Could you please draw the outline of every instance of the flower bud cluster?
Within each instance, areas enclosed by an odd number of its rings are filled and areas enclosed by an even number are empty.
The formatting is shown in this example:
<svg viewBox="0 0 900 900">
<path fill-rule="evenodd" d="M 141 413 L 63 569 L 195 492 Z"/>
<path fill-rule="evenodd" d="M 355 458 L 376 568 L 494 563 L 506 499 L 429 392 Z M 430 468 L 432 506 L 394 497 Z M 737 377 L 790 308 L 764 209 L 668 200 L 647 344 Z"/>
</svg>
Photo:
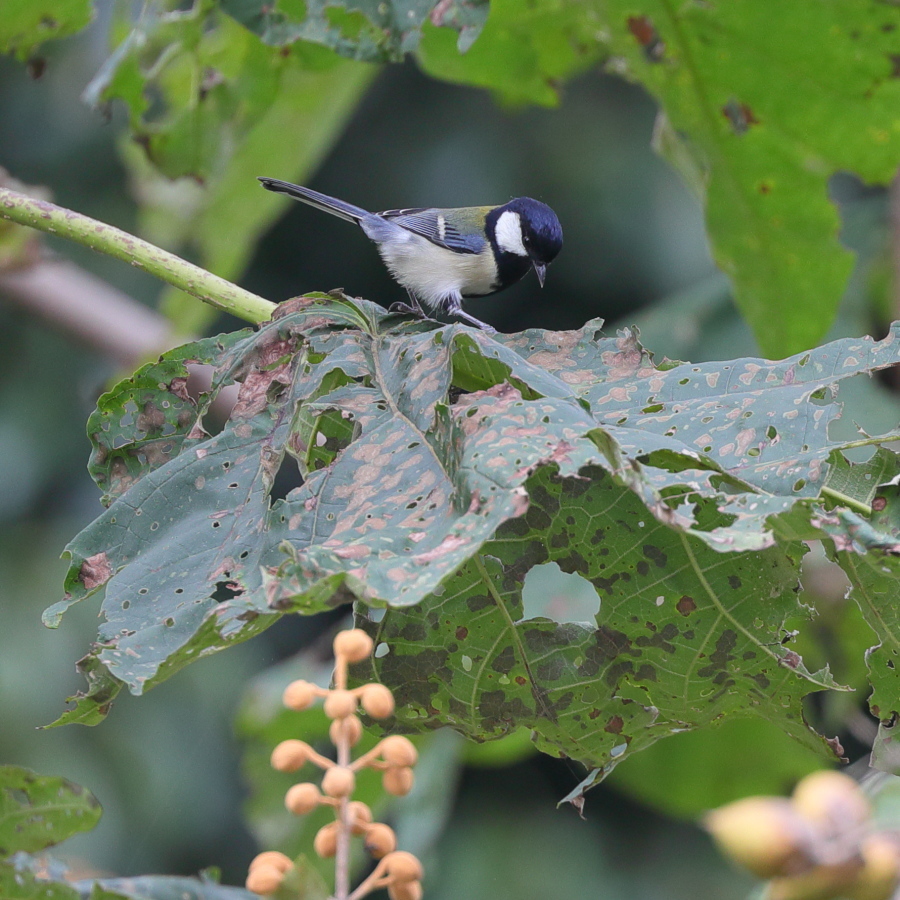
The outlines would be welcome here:
<svg viewBox="0 0 900 900">
<path fill-rule="evenodd" d="M 278 771 L 295 772 L 309 762 L 325 771 L 320 787 L 310 782 L 295 783 L 285 794 L 285 806 L 293 815 L 306 815 L 321 806 L 331 806 L 337 817 L 317 831 L 313 850 L 322 858 L 337 857 L 338 874 L 347 867 L 347 846 L 351 835 L 362 836 L 366 851 L 379 862 L 371 874 L 348 897 L 358 900 L 374 890 L 387 887 L 391 900 L 420 900 L 422 868 L 416 856 L 396 849 L 396 836 L 389 826 L 373 821 L 372 811 L 365 803 L 350 800 L 356 785 L 356 773 L 365 767 L 381 771 L 384 790 L 399 797 L 412 790 L 417 751 L 407 738 L 395 735 L 384 738 L 371 750 L 352 761 L 350 751 L 362 737 L 362 725 L 357 714 L 360 707 L 372 718 L 385 719 L 394 712 L 394 699 L 389 689 L 380 683 L 366 684 L 352 690 L 347 688 L 347 666 L 370 657 L 374 647 L 372 639 L 361 629 L 340 632 L 334 639 L 335 666 L 334 689 L 325 689 L 300 679 L 289 684 L 283 693 L 284 706 L 297 711 L 308 709 L 318 698 L 324 698 L 324 711 L 332 721 L 328 733 L 337 750 L 337 762 L 319 754 L 308 743 L 292 739 L 281 742 L 272 751 L 271 764 Z M 276 894 L 294 865 L 288 857 L 272 851 L 261 853 L 252 861 L 245 886 L 259 895 Z M 338 882 L 336 896 L 348 896 Z"/>
<path fill-rule="evenodd" d="M 761 878 L 771 879 L 764 895 L 765 900 L 832 900 L 839 897 L 849 900 L 889 900 L 900 884 L 900 834 L 879 830 L 873 821 L 871 804 L 855 780 L 836 771 L 819 771 L 800 781 L 790 799 L 771 797 L 749 797 L 716 809 L 706 816 L 704 824 L 722 851 L 733 860 Z"/>
</svg>

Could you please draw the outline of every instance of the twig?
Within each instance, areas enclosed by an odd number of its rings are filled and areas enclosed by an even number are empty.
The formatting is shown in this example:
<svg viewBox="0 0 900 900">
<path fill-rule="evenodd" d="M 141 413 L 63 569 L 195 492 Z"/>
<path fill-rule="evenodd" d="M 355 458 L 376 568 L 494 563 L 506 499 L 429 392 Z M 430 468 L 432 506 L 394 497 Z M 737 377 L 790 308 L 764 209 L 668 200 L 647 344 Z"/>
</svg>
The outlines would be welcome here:
<svg viewBox="0 0 900 900">
<path fill-rule="evenodd" d="M 129 263 L 221 310 L 255 324 L 265 321 L 271 317 L 276 305 L 234 284 L 128 233 L 83 215 L 5 188 L 0 187 L 0 217 L 49 233 L 61 236 Z"/>
<path fill-rule="evenodd" d="M 71 335 L 88 347 L 130 371 L 172 347 L 176 342 L 191 339 L 186 335 L 174 335 L 169 321 L 162 315 L 138 302 L 123 292 L 69 261 L 49 259 L 15 269 L 0 272 L 0 297 L 67 335 Z M 190 378 L 188 389 L 194 396 L 209 389 L 212 379 L 211 366 L 189 365 Z M 213 403 L 214 414 L 226 420 L 236 400 L 237 386 L 230 385 L 221 389 Z"/>
<path fill-rule="evenodd" d="M 350 889 L 350 860 L 351 826 L 348 812 L 349 798 L 345 796 L 340 798 L 338 814 L 338 829 L 335 858 L 335 900 L 348 900 Z M 339 737 L 335 744 L 337 751 L 337 766 L 348 767 L 351 762 L 351 744 L 346 729 L 338 729 Z M 337 655 L 334 679 L 336 689 L 345 691 L 347 686 L 348 666 L 346 658 L 342 655 Z"/>
<path fill-rule="evenodd" d="M 42 260 L 32 265 L 0 272 L 0 296 L 49 325 L 73 337 L 123 367 L 133 368 L 172 346 L 173 338 L 171 324 L 166 318 L 71 262 L 62 260 Z"/>
</svg>

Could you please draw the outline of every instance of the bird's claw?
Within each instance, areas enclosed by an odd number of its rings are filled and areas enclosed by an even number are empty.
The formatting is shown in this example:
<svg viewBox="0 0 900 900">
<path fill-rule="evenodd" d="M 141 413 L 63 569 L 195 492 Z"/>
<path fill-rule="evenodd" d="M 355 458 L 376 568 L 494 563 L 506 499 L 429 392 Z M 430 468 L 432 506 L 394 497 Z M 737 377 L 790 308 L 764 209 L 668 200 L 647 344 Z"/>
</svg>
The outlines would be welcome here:
<svg viewBox="0 0 900 900">
<path fill-rule="evenodd" d="M 422 309 L 410 305 L 402 302 L 395 302 L 389 306 L 388 311 L 409 314 L 421 319 L 426 317 Z"/>
</svg>

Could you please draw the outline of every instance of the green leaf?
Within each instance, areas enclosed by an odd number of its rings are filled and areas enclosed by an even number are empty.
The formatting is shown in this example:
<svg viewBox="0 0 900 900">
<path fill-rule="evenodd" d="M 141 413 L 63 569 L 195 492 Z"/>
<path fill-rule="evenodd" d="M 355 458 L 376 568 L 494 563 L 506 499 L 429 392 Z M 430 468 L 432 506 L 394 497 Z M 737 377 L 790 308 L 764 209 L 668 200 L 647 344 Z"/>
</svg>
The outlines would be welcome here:
<svg viewBox="0 0 900 900">
<path fill-rule="evenodd" d="M 13 54 L 23 60 L 33 55 L 41 43 L 76 33 L 88 25 L 93 17 L 93 5 L 91 0 L 5 0 L 0 18 L 0 53 Z"/>
<path fill-rule="evenodd" d="M 493 90 L 504 103 L 516 105 L 531 103 L 552 106 L 558 104 L 561 81 L 586 70 L 601 57 L 603 49 L 597 38 L 603 20 L 593 3 L 538 0 L 524 4 L 515 0 L 493 0 L 487 22 L 481 35 L 465 53 L 461 53 L 450 32 L 445 29 L 426 26 L 417 56 L 423 69 L 432 76 Z"/>
<path fill-rule="evenodd" d="M 831 460 L 824 487 L 828 489 L 829 495 L 839 502 L 847 503 L 851 501 L 870 512 L 872 504 L 881 487 L 899 472 L 897 455 L 880 448 L 864 463 L 851 463 L 842 453 L 836 453 Z"/>
<path fill-rule="evenodd" d="M 241 274 L 260 236 L 290 201 L 262 191 L 255 176 L 267 174 L 299 181 L 319 164 L 378 68 L 343 59 L 327 48 L 301 42 L 288 50 L 270 47 L 212 6 L 196 5 L 191 11 L 161 14 L 148 7 L 136 23 L 128 21 L 115 30 L 119 43 L 85 93 L 95 105 L 122 99 L 129 107 L 132 135 L 120 145 L 140 197 L 139 232 L 154 243 L 171 249 L 184 248 L 209 270 L 232 280 Z M 162 306 L 182 335 L 202 331 L 214 317 L 214 311 L 173 288 L 163 294 Z M 159 99 L 151 109 L 147 102 L 148 94 Z"/>
<path fill-rule="evenodd" d="M 323 0 L 283 0 L 273 3 L 262 0 L 220 0 L 222 9 L 269 44 L 280 46 L 302 40 L 322 44 L 347 57 L 368 61 L 402 60 L 403 56 L 417 47 L 421 37 L 423 24 L 428 20 L 437 25 L 445 25 L 457 31 L 460 50 L 465 49 L 477 36 L 488 13 L 488 0 L 454 0 L 437 3 L 433 0 L 339 0 L 330 3 Z"/>
<path fill-rule="evenodd" d="M 713 723 L 724 716 L 749 713 L 774 722 L 813 749 L 818 743 L 799 715 L 800 701 L 814 684 L 820 689 L 836 686 L 828 673 L 808 674 L 794 651 L 782 645 L 786 619 L 803 614 L 794 590 L 801 547 L 788 545 L 723 561 L 721 553 L 649 517 L 637 496 L 599 471 L 582 467 L 577 478 L 563 478 L 546 467 L 525 484 L 531 503 L 526 514 L 503 525 L 481 553 L 443 584 L 439 595 L 411 609 L 390 610 L 375 624 L 360 620 L 381 648 L 373 665 L 376 676 L 395 690 L 398 723 L 414 730 L 449 723 L 472 738 L 501 737 L 520 725 L 532 728 L 539 749 L 609 771 L 629 755 L 672 733 Z M 580 625 L 524 616 L 520 589 L 528 570 L 550 560 L 592 582 L 601 600 L 596 623 Z M 766 603 L 748 603 L 748 597 L 766 598 Z"/>
<path fill-rule="evenodd" d="M 99 820 L 101 813 L 100 805 L 90 792 L 63 778 L 52 776 L 40 776 L 27 769 L 16 766 L 1 766 L 0 771 L 0 859 L 21 851 L 35 852 L 56 844 L 75 834 L 92 829 Z"/>
<path fill-rule="evenodd" d="M 467 327 L 404 319 L 367 302 L 319 295 L 288 302 L 261 328 L 175 350 L 102 398 L 93 468 L 113 502 L 69 547 L 68 597 L 46 616 L 54 625 L 63 609 L 106 585 L 99 645 L 82 663 L 99 690 L 66 715 L 76 721 L 98 721 L 119 682 L 139 694 L 195 659 L 255 635 L 287 612 L 313 613 L 355 599 L 364 620 L 366 607 L 392 607 L 367 625 L 379 635 L 374 672 L 398 694 L 398 722 L 409 731 L 447 724 L 481 741 L 530 727 L 540 748 L 582 760 L 603 774 L 634 751 L 679 730 L 751 714 L 776 724 L 811 748 L 827 748 L 803 722 L 801 700 L 809 691 L 837 687 L 827 669 L 810 673 L 790 645 L 794 622 L 809 613 L 795 593 L 804 539 L 843 539 L 859 565 L 874 551 L 854 539 L 858 524 L 826 509 L 819 496 L 836 451 L 848 446 L 827 433 L 841 413 L 835 399 L 842 379 L 898 364 L 900 324 L 883 341 L 849 338 L 777 363 L 760 359 L 656 365 L 631 330 L 603 338 L 595 321 L 577 331 L 490 337 Z M 522 585 L 532 567 L 554 564 L 596 595 L 569 606 L 523 598 Z M 215 368 L 211 390 L 196 403 L 173 392 L 191 358 L 209 359 Z M 219 391 L 239 383 L 238 402 L 220 433 L 210 436 L 202 427 L 204 413 Z M 281 498 L 271 496 L 275 476 L 298 485 Z M 113 466 L 128 473 L 119 490 L 109 488 Z M 165 438 L 164 458 L 141 450 Z M 894 431 L 868 442 L 895 440 Z"/>
<path fill-rule="evenodd" d="M 79 900 L 79 894 L 71 885 L 61 880 L 53 880 L 36 877 L 34 873 L 19 863 L 18 857 L 15 863 L 8 861 L 0 861 L 0 896 L 7 900 Z"/>
<path fill-rule="evenodd" d="M 611 0 L 603 5 L 614 68 L 646 86 L 661 104 L 673 129 L 684 137 L 678 146 L 667 140 L 670 159 L 687 167 L 689 180 L 696 185 L 700 171 L 707 176 L 707 219 L 717 262 L 732 278 L 738 303 L 766 353 L 779 356 L 818 342 L 832 321 L 853 262 L 837 241 L 838 215 L 827 194 L 828 177 L 841 170 L 854 172 L 867 182 L 888 182 L 895 172 L 900 143 L 895 113 L 900 95 L 894 31 L 900 24 L 900 10 L 877 0 L 852 0 L 838 5 L 825 0 L 787 6 L 774 0 L 675 4 L 662 0 L 637 5 L 631 0 Z"/>
</svg>

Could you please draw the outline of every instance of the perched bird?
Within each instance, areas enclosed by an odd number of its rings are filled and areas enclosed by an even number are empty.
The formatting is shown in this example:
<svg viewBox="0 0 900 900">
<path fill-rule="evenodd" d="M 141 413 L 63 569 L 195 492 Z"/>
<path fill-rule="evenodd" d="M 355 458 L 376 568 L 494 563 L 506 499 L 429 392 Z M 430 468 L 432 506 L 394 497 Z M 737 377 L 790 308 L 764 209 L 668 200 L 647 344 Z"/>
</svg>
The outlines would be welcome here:
<svg viewBox="0 0 900 900">
<path fill-rule="evenodd" d="M 562 246 L 562 230 L 556 214 L 544 203 L 526 197 L 514 199 L 500 206 L 401 209 L 374 213 L 307 188 L 267 177 L 258 177 L 265 189 L 281 193 L 359 225 L 368 237 L 377 244 L 379 252 L 392 275 L 408 292 L 411 305 L 395 304 L 390 308 L 424 316 L 420 303 L 432 310 L 454 315 L 489 332 L 494 329 L 462 310 L 462 298 L 485 296 L 517 283 L 532 267 L 543 287 L 547 265 L 555 259 Z"/>
</svg>

